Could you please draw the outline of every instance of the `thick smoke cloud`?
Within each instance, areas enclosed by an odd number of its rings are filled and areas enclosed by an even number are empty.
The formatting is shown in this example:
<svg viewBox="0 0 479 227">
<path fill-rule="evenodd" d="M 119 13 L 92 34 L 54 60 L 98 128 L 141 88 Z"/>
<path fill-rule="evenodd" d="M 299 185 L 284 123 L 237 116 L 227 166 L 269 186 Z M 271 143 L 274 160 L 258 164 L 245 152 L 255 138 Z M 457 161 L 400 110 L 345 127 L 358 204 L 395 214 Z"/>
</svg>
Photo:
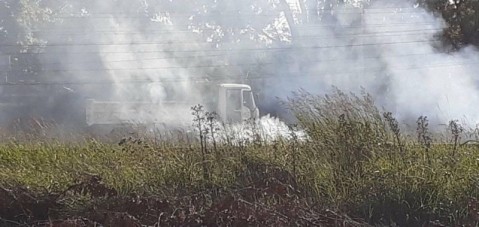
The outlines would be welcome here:
<svg viewBox="0 0 479 227">
<path fill-rule="evenodd" d="M 395 113 L 402 120 L 412 122 L 420 115 L 427 115 L 437 123 L 444 123 L 452 119 L 459 119 L 474 124 L 479 122 L 479 115 L 475 109 L 479 100 L 478 81 L 477 73 L 479 69 L 477 49 L 469 47 L 457 53 L 448 54 L 439 52 L 435 47 L 440 46 L 437 35 L 446 25 L 443 20 L 434 16 L 422 8 L 417 8 L 411 1 L 389 0 L 376 1 L 364 10 L 348 8 L 337 9 L 335 14 L 324 20 L 315 30 L 306 28 L 302 35 L 316 37 L 306 42 L 299 41 L 300 47 L 316 46 L 315 50 L 307 50 L 297 55 L 296 61 L 303 62 L 305 57 L 315 62 L 308 65 L 302 71 L 285 67 L 284 72 L 290 76 L 282 80 L 268 93 L 285 98 L 290 90 L 300 88 L 315 93 L 325 93 L 334 85 L 345 91 L 359 92 L 363 87 L 377 99 L 379 105 Z"/>
<path fill-rule="evenodd" d="M 47 56 L 40 59 L 45 67 L 44 75 L 49 78 L 49 82 L 65 83 L 72 92 L 76 93 L 77 97 L 84 100 L 91 99 L 99 101 L 109 101 L 123 103 L 139 102 L 160 104 L 170 100 L 186 102 L 182 112 L 168 106 L 160 106 L 154 110 L 139 109 L 139 113 L 128 113 L 130 106 L 125 105 L 120 118 L 134 123 L 157 118 L 167 122 L 174 122 L 180 119 L 190 119 L 189 106 L 200 102 L 198 91 L 193 84 L 193 72 L 189 71 L 176 61 L 175 55 L 170 54 L 172 50 L 181 52 L 187 49 L 199 49 L 190 34 L 181 31 L 171 24 L 168 17 L 162 14 L 149 13 L 150 7 L 146 2 L 114 1 L 84 1 L 82 10 L 78 11 L 78 6 L 74 6 L 71 12 L 59 22 L 52 25 L 39 32 L 40 36 L 51 44 L 46 47 Z M 51 72 L 59 70 L 59 78 L 52 78 Z M 193 60 L 189 64 L 195 65 L 195 58 L 189 58 Z M 81 111 L 84 106 L 77 108 Z"/>
<path fill-rule="evenodd" d="M 196 81 L 206 78 L 215 79 L 212 83 L 229 82 L 250 83 L 260 95 L 258 101 L 263 113 L 275 112 L 284 107 L 278 106 L 277 97 L 284 99 L 300 88 L 315 93 L 326 93 L 334 86 L 346 91 L 358 92 L 362 88 L 371 93 L 384 108 L 395 113 L 400 119 L 408 121 L 424 114 L 442 123 L 452 119 L 464 119 L 471 123 L 479 123 L 479 113 L 474 109 L 479 100 L 478 78 L 475 74 L 479 69 L 477 52 L 472 46 L 452 54 L 441 53 L 435 47 L 441 45 L 436 36 L 446 26 L 443 21 L 421 8 L 416 7 L 412 1 L 394 0 L 381 0 L 375 1 L 363 9 L 357 7 L 360 1 L 330 10 L 326 8 L 320 21 L 310 24 L 299 23 L 290 26 L 279 4 L 267 0 L 263 5 L 250 7 L 251 1 L 236 1 L 232 4 L 226 4 L 227 12 L 208 11 L 206 6 L 196 6 L 200 11 L 192 13 L 191 8 L 161 7 L 172 2 L 136 1 L 90 1 L 70 3 L 55 23 L 51 23 L 39 28 L 35 35 L 47 42 L 41 55 L 36 55 L 42 69 L 39 78 L 50 83 L 57 83 L 51 89 L 61 96 L 66 94 L 80 104 L 87 99 L 108 100 L 126 102 L 147 102 L 164 103 L 172 100 L 184 102 L 186 107 L 209 99 Z M 159 117 L 174 122 L 191 118 L 189 111 L 176 111 L 165 105 L 152 112 L 128 117 L 141 122 L 142 118 Z M 50 111 L 61 114 L 66 113 L 66 106 L 49 104 L 43 106 Z M 236 13 L 235 8 L 251 10 L 250 14 Z M 292 11 L 298 23 L 302 12 L 297 10 Z M 81 115 L 83 106 L 78 104 L 76 111 Z M 264 16 L 251 16 L 251 12 L 260 14 Z M 254 66 L 265 62 L 265 67 Z M 219 4 L 212 1 L 204 4 Z"/>
</svg>

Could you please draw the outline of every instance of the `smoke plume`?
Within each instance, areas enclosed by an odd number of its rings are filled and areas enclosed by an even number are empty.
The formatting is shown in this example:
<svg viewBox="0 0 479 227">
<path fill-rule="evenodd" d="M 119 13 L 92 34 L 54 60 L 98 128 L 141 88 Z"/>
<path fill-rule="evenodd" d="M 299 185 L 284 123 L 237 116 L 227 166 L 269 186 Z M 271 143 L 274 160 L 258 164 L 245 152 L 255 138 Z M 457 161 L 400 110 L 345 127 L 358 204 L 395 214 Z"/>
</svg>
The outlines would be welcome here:
<svg viewBox="0 0 479 227">
<path fill-rule="evenodd" d="M 479 100 L 478 79 L 475 75 L 479 70 L 477 50 L 470 46 L 450 55 L 437 50 L 441 44 L 437 35 L 446 25 L 444 21 L 409 1 L 399 0 L 378 0 L 359 8 L 362 1 L 324 10 L 319 21 L 308 24 L 300 19 L 307 13 L 292 7 L 293 21 L 288 20 L 288 11 L 281 10 L 280 4 L 270 1 L 235 1 L 230 4 L 211 1 L 199 6 L 196 1 L 181 8 L 176 1 L 95 1 L 69 2 L 55 22 L 42 26 L 34 34 L 46 43 L 41 52 L 34 55 L 41 66 L 37 80 L 52 86 L 49 91 L 62 97 L 66 94 L 73 99 L 60 101 L 76 106 L 75 112 L 80 116 L 83 110 L 78 105 L 88 99 L 128 102 L 153 102 L 159 104 L 158 110 L 128 117 L 139 122 L 148 117 L 162 118 L 169 122 L 192 120 L 189 111 L 174 110 L 164 103 L 171 101 L 181 102 L 186 106 L 211 101 L 202 87 L 206 80 L 213 84 L 231 82 L 250 83 L 258 95 L 258 104 L 263 114 L 279 112 L 283 107 L 278 104 L 278 98 L 284 99 L 300 88 L 313 93 L 327 93 L 333 85 L 345 91 L 359 92 L 362 87 L 377 99 L 379 105 L 395 113 L 401 120 L 408 120 L 424 114 L 442 123 L 452 119 L 462 119 L 474 124 L 479 122 L 479 113 L 474 109 Z M 42 107 L 44 113 L 66 115 L 68 107 L 54 102 Z M 295 1 L 291 0 L 289 4 L 294 7 Z M 6 60 L 0 62 L 0 66 L 5 65 Z"/>
<path fill-rule="evenodd" d="M 334 85 L 345 91 L 358 92 L 363 87 L 376 98 L 379 104 L 387 110 L 392 111 L 401 119 L 409 122 L 424 114 L 439 123 L 444 123 L 452 119 L 459 119 L 474 124 L 479 122 L 479 116 L 474 106 L 479 100 L 478 83 L 476 73 L 479 69 L 477 49 L 468 47 L 456 53 L 448 54 L 437 51 L 441 44 L 437 36 L 446 25 L 442 19 L 436 17 L 422 8 L 418 8 L 412 1 L 388 0 L 376 1 L 364 9 L 342 8 L 337 10 L 314 29 L 304 28 L 306 35 L 316 37 L 307 42 L 299 41 L 301 47 L 315 46 L 315 50 L 309 50 L 297 55 L 296 62 L 304 62 L 303 57 L 315 59 L 302 71 L 285 67 L 284 72 L 288 77 L 279 81 L 269 93 L 284 98 L 288 95 L 287 90 L 302 88 L 314 93 L 325 93 Z"/>
</svg>

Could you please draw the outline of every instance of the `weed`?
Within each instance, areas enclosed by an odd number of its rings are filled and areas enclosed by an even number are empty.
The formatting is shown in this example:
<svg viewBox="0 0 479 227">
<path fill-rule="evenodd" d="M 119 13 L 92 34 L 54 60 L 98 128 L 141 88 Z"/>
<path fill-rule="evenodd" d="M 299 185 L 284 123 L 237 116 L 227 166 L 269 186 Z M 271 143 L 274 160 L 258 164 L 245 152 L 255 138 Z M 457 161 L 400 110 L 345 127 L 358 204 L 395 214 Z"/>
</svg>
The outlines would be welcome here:
<svg viewBox="0 0 479 227">
<path fill-rule="evenodd" d="M 401 133 L 398 121 L 394 118 L 392 113 L 390 112 L 385 112 L 383 115 L 385 119 L 389 125 L 390 129 L 392 132 L 395 138 L 395 140 L 399 148 L 401 155 L 404 155 L 404 149 L 403 145 L 401 141 Z"/>
<path fill-rule="evenodd" d="M 193 120 L 193 126 L 197 129 L 199 136 L 202 159 L 203 175 L 204 179 L 208 180 L 209 178 L 206 157 L 208 151 L 207 148 L 207 139 L 208 129 L 205 121 L 207 120 L 205 115 L 204 108 L 202 105 L 197 105 L 191 108 L 194 119 Z"/>
<path fill-rule="evenodd" d="M 200 105 L 192 108 L 196 136 L 180 130 L 163 134 L 155 133 L 155 140 L 142 133 L 130 135 L 120 142 L 108 143 L 92 140 L 69 143 L 47 140 L 42 136 L 37 140 L 14 140 L 0 144 L 0 226 L 24 225 L 33 226 L 117 225 L 124 224 L 153 226 L 365 226 L 372 225 L 379 226 L 475 226 L 478 222 L 476 199 L 479 194 L 478 169 L 479 153 L 476 146 L 460 146 L 461 136 L 468 133 L 455 121 L 449 122 L 454 144 L 443 142 L 433 143 L 427 117 L 418 118 L 416 134 L 400 131 L 398 121 L 388 112 L 382 113 L 375 105 L 371 96 L 364 93 L 359 96 L 336 91 L 324 96 L 314 95 L 301 91 L 288 101 L 298 120 L 298 126 L 291 126 L 289 138 L 279 138 L 273 142 L 236 142 L 242 139 L 221 131 L 214 114 L 205 112 Z M 307 139 L 298 138 L 299 130 L 307 131 Z M 444 157 L 455 157 L 451 164 Z"/>
<path fill-rule="evenodd" d="M 425 154 L 424 159 L 428 161 L 430 163 L 431 161 L 429 157 L 432 140 L 432 139 L 429 132 L 429 122 L 427 118 L 427 116 L 420 116 L 417 121 L 417 135 L 418 141 L 424 148 L 425 149 L 424 154 Z"/>
<path fill-rule="evenodd" d="M 451 120 L 449 123 L 449 128 L 453 137 L 453 141 L 454 145 L 452 153 L 452 156 L 454 159 L 457 148 L 460 142 L 460 136 L 464 129 L 458 122 L 458 120 Z"/>
</svg>

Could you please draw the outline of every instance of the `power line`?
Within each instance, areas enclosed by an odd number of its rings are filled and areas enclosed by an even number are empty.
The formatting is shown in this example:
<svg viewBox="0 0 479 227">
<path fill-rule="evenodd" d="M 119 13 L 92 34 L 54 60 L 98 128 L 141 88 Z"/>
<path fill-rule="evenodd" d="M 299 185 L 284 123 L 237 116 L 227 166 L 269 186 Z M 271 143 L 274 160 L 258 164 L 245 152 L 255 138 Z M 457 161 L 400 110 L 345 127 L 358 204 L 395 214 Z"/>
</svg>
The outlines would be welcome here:
<svg viewBox="0 0 479 227">
<path fill-rule="evenodd" d="M 116 82 L 114 81 L 88 81 L 66 82 L 60 82 L 16 83 L 6 83 L 0 84 L 0 86 L 51 86 L 58 85 L 62 86 L 67 85 L 97 85 L 125 83 L 128 84 L 146 84 L 157 83 L 180 82 L 196 82 L 221 81 L 234 80 L 233 75 L 227 75 L 231 78 L 219 78 L 221 77 L 213 78 L 206 78 L 175 79 L 145 80 L 120 80 Z M 397 67 L 390 67 L 385 69 L 381 67 L 377 68 L 369 68 L 372 69 L 377 69 L 370 71 L 363 71 L 366 73 L 375 73 L 393 71 L 407 71 L 423 69 L 440 68 L 445 68 L 460 67 L 469 65 L 477 66 L 478 62 L 471 62 L 469 63 L 462 62 L 457 62 L 453 64 L 445 64 L 429 65 L 406 67 L 401 68 Z M 305 75 L 303 74 L 294 76 L 290 76 L 271 74 L 261 74 L 263 75 L 246 78 L 244 78 L 244 75 L 235 75 L 235 77 L 243 77 L 243 79 L 252 80 L 274 78 L 290 78 L 290 79 L 306 77 L 317 77 L 317 75 Z M 349 72 L 337 72 L 329 73 L 327 74 L 344 75 L 357 75 L 355 71 Z"/>
<path fill-rule="evenodd" d="M 96 72 L 119 71 L 127 71 L 150 70 L 162 70 L 181 69 L 204 68 L 225 68 L 229 67 L 252 66 L 261 66 L 272 65 L 280 63 L 282 64 L 287 63 L 295 63 L 299 62 L 306 63 L 343 62 L 347 60 L 343 58 L 338 59 L 332 59 L 317 61 L 304 61 L 304 60 L 288 62 L 281 61 L 275 62 L 246 63 L 228 64 L 214 64 L 187 66 L 173 66 L 161 67 L 157 66 L 149 67 L 125 68 L 109 68 L 87 69 L 44 69 L 34 70 L 38 73 L 43 72 Z M 403 55 L 399 55 L 394 57 L 402 57 L 421 56 L 434 55 L 432 54 L 405 54 Z M 383 56 L 379 57 L 367 57 L 363 59 L 387 59 L 389 56 Z M 58 64 L 42 64 L 42 66 L 47 67 L 55 65 L 65 66 L 66 64 L 56 63 Z M 137 59 L 138 60 L 119 61 L 115 61 L 118 62 L 135 62 L 139 63 L 141 61 Z M 24 72 L 24 70 L 6 70 L 9 72 Z M 116 63 L 114 61 L 106 61 L 101 64 Z M 176 58 L 170 58 L 174 60 Z M 162 64 L 161 62 L 156 64 Z M 78 62 L 81 63 L 86 63 L 84 62 Z M 162 63 L 165 64 L 170 64 L 168 63 Z"/>
<path fill-rule="evenodd" d="M 165 11 L 149 12 L 145 11 L 129 12 L 118 12 L 114 11 L 110 12 L 104 11 L 92 12 L 88 12 L 84 14 L 80 14 L 76 15 L 76 16 L 101 15 L 108 15 L 117 14 L 121 15 L 142 14 L 156 13 L 175 14 L 193 14 L 197 13 L 204 14 L 213 13 L 211 14 L 218 13 L 227 13 L 231 15 L 233 14 L 245 14 L 243 10 L 224 10 L 222 9 L 220 10 L 211 9 L 207 11 L 203 10 L 204 11 L 195 10 L 197 11 L 177 11 L 179 10 L 171 11 Z M 376 11 L 380 10 L 383 12 L 399 11 L 412 10 L 418 10 L 418 7 L 373 7 L 361 8 L 348 8 L 334 9 L 330 9 L 330 11 L 341 12 L 346 12 L 350 11 L 359 12 L 363 10 L 366 11 Z M 283 10 L 275 10 L 278 12 L 283 12 Z M 318 10 L 319 11 L 329 11 L 327 10 Z M 253 14 L 251 12 L 247 13 L 246 14 Z M 70 15 L 75 16 L 75 13 Z"/>
<path fill-rule="evenodd" d="M 172 54 L 179 53 L 189 53 L 228 52 L 236 51 L 237 52 L 246 52 L 261 51 L 265 52 L 272 51 L 295 51 L 307 49 L 318 49 L 341 48 L 361 47 L 366 46 L 375 46 L 388 45 L 405 44 L 426 43 L 442 41 L 439 39 L 428 39 L 424 40 L 405 41 L 393 42 L 371 43 L 356 44 L 340 45 L 308 46 L 286 47 L 255 48 L 244 48 L 216 49 L 212 49 L 180 50 L 155 50 L 129 51 L 109 51 L 79 52 L 76 53 L 82 54 L 87 53 L 101 54 L 126 53 L 130 54 L 149 53 L 168 53 Z M 37 53 L 22 53 L 25 54 L 43 54 L 39 52 Z M 5 54 L 23 54 L 21 53 L 4 53 Z M 57 54 L 60 52 L 52 52 L 48 54 Z M 76 52 L 69 52 L 68 52 L 68 54 L 72 54 Z"/>
<path fill-rule="evenodd" d="M 277 62 L 246 63 L 228 64 L 206 65 L 185 66 L 165 67 L 157 67 L 151 68 L 156 70 L 163 69 L 175 69 L 208 68 L 234 67 L 245 66 L 259 66 L 272 65 L 280 63 L 294 63 L 290 62 L 279 61 Z M 407 58 L 415 56 L 431 56 L 436 54 L 430 52 L 429 54 L 423 53 L 418 53 L 414 54 L 408 54 L 389 56 L 367 57 L 362 59 L 377 59 L 400 58 Z M 142 61 L 155 60 L 173 60 L 177 58 L 147 58 L 145 59 L 121 60 L 103 61 L 102 64 L 117 63 L 124 63 L 128 62 L 137 63 Z M 99 61 L 82 61 L 74 63 L 45 63 L 40 65 L 47 68 L 54 66 L 64 66 L 82 64 L 92 63 L 96 63 Z M 353 59 L 335 58 L 337 59 L 332 59 L 317 61 L 307 61 L 301 60 L 300 63 L 314 63 L 337 62 L 345 62 Z M 69 68 L 61 71 L 83 71 L 88 69 L 76 69 L 78 70 L 70 69 Z M 107 70 L 111 71 L 120 70 L 126 70 L 124 69 L 94 69 L 100 71 Z M 130 70 L 141 70 L 145 68 L 134 68 Z M 7 72 L 12 72 L 16 71 L 18 72 L 22 72 L 22 70 L 16 70 Z M 44 72 L 44 70 L 38 70 L 38 72 Z M 49 71 L 54 69 L 46 69 Z M 223 55 L 217 55 L 220 56 L 225 56 Z"/>
<path fill-rule="evenodd" d="M 212 31 L 216 29 L 199 29 L 202 31 L 187 30 L 189 31 L 175 31 L 165 32 L 164 30 L 136 31 L 128 31 L 130 32 L 122 31 L 118 32 L 114 31 L 100 31 L 93 33 L 92 32 L 88 33 L 82 32 L 84 33 L 69 33 L 57 32 L 50 30 L 45 32 L 49 33 L 47 37 L 44 37 L 50 39 L 53 37 L 84 37 L 88 38 L 90 36 L 116 35 L 133 35 L 137 34 L 146 36 L 147 37 L 151 37 L 152 34 L 157 35 L 174 35 L 182 33 L 196 34 L 200 35 L 200 32 L 207 31 L 211 30 Z M 355 32 L 357 33 L 348 33 L 345 30 L 344 35 L 337 35 L 340 36 L 345 36 L 366 35 L 378 33 L 378 34 L 385 33 L 397 33 L 410 32 L 433 31 L 442 31 L 442 28 L 422 28 L 424 29 L 401 30 L 389 30 L 377 32 L 361 33 Z M 304 29 L 300 28 L 299 30 L 302 32 L 309 31 L 314 32 L 321 30 L 314 29 L 308 28 L 310 29 Z M 248 30 L 251 28 L 246 28 L 243 30 Z M 344 29 L 343 27 L 339 27 L 340 29 Z M 353 27 L 356 28 L 362 28 L 360 27 Z M 41 33 L 39 36 L 42 37 Z"/>
<path fill-rule="evenodd" d="M 160 45 L 183 44 L 216 44 L 212 42 L 196 41 L 179 41 L 173 41 L 161 42 L 151 41 L 149 42 L 136 42 L 114 43 L 65 43 L 57 43 L 37 44 L 27 45 L 30 47 L 50 47 L 73 46 L 122 46 L 145 45 Z M 389 36 L 412 35 L 420 35 L 425 33 L 425 31 L 441 31 L 441 29 L 418 29 L 414 30 L 392 31 L 378 32 L 360 33 L 340 35 L 328 36 L 308 35 L 304 35 L 297 37 L 293 37 L 296 39 L 302 39 L 309 38 L 307 39 L 320 38 L 345 38 L 367 36 Z M 23 47 L 19 44 L 0 44 L 0 46 L 5 47 Z"/>
<path fill-rule="evenodd" d="M 73 35 L 79 35 L 95 33 L 113 33 L 118 34 L 122 33 L 131 34 L 143 34 L 148 33 L 163 34 L 186 33 L 195 33 L 195 29 L 203 31 L 213 30 L 217 30 L 219 28 L 213 28 L 203 27 L 199 28 L 194 26 L 199 26 L 196 24 L 191 24 L 179 25 L 175 24 L 174 26 L 187 27 L 191 27 L 191 29 L 180 29 L 176 28 L 172 29 L 167 27 L 161 27 L 164 29 L 150 29 L 144 30 L 140 32 L 133 32 L 130 30 L 109 30 L 101 29 L 103 30 L 88 29 L 88 33 L 77 31 L 80 29 L 73 29 L 51 28 L 47 28 L 39 30 L 32 30 L 32 32 L 40 33 L 45 32 L 49 33 L 64 32 L 58 34 Z M 388 24 L 380 23 L 375 24 L 367 24 L 366 27 L 371 28 L 392 27 L 396 28 L 399 26 L 411 26 L 426 25 L 437 26 L 437 24 L 431 23 L 386 23 Z M 344 29 L 363 28 L 366 26 L 340 26 L 336 24 L 322 24 L 320 25 L 300 25 L 299 28 L 303 30 L 306 28 L 313 30 L 313 28 L 337 28 Z M 247 27 L 242 28 L 236 28 L 239 29 L 250 29 Z M 66 32 L 73 32 L 71 33 L 64 33 Z"/>
<path fill-rule="evenodd" d="M 55 16 L 50 17 L 50 19 L 109 19 L 113 18 L 134 19 L 153 19 L 152 17 L 156 16 L 159 14 L 166 14 L 169 16 L 182 16 L 180 15 L 189 16 L 196 16 L 209 17 L 213 16 L 218 17 L 234 17 L 243 16 L 248 18 L 255 17 L 275 17 L 283 15 L 283 11 L 279 11 L 273 14 L 268 14 L 250 13 L 246 14 L 240 13 L 231 14 L 222 13 L 225 11 L 221 11 L 217 10 L 219 11 L 207 12 L 192 11 L 190 12 L 156 12 L 155 11 L 156 15 L 148 15 L 145 13 L 142 15 L 138 13 L 120 13 L 116 12 L 112 13 L 101 13 L 81 15 Z M 394 14 L 413 14 L 418 12 L 410 12 L 404 11 L 401 9 L 396 9 L 379 11 L 375 11 L 367 12 L 367 14 L 385 14 L 389 15 Z M 353 12 L 348 12 L 344 10 L 339 10 L 333 9 L 329 10 L 329 14 L 362 14 L 362 10 L 358 8 Z M 14 16 L 0 16 L 0 19 L 10 19 L 14 18 Z M 326 11 L 322 14 L 328 14 L 328 11 Z M 372 10 L 366 8 L 365 11 Z M 415 10 L 417 8 L 410 8 Z M 375 8 L 376 10 L 381 8 Z"/>
<path fill-rule="evenodd" d="M 110 19 L 114 18 L 131 19 L 152 19 L 159 14 L 165 13 L 163 14 L 170 16 L 188 16 L 211 17 L 235 17 L 242 16 L 250 18 L 253 17 L 276 17 L 282 15 L 283 11 L 278 11 L 277 13 L 271 14 L 260 14 L 250 13 L 246 14 L 240 13 L 235 14 L 217 13 L 216 12 L 204 13 L 193 12 L 189 13 L 163 12 L 157 12 L 156 15 L 143 15 L 127 13 L 122 14 L 118 13 L 108 14 L 92 14 L 80 15 L 58 16 L 53 16 L 49 19 L 67 19 L 71 20 L 76 19 Z M 377 12 L 371 11 L 373 12 L 367 12 L 367 14 L 389 14 L 387 15 L 396 14 L 413 14 L 418 12 L 393 11 L 389 11 Z M 335 10 L 331 10 L 329 14 L 344 14 L 348 15 L 353 14 L 361 14 L 360 9 L 356 12 L 343 12 Z M 1 16 L 0 19 L 10 19 L 15 17 L 9 16 Z"/>
</svg>

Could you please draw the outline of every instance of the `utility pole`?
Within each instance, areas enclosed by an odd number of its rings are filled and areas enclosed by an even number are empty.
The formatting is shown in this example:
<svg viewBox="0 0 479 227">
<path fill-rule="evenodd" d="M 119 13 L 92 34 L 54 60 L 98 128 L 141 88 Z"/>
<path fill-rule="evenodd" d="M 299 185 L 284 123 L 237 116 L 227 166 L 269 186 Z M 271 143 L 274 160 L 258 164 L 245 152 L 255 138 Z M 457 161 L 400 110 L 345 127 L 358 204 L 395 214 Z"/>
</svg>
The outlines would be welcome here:
<svg viewBox="0 0 479 227">
<path fill-rule="evenodd" d="M 362 66 L 361 71 L 361 75 L 364 79 L 364 77 L 366 73 L 365 68 L 365 47 L 367 47 L 363 44 L 365 44 L 364 40 L 366 31 L 365 25 L 366 27 L 365 20 L 365 11 L 364 6 L 361 6 L 360 24 L 361 28 L 361 32 L 362 38 L 360 38 L 361 50 L 361 55 L 360 53 L 361 58 L 361 62 Z"/>
<path fill-rule="evenodd" d="M 8 75 L 9 77 L 9 72 L 12 72 L 12 59 L 11 61 L 12 56 L 10 54 L 8 57 L 7 70 L 5 72 L 5 84 L 8 84 L 9 82 Z"/>
</svg>

